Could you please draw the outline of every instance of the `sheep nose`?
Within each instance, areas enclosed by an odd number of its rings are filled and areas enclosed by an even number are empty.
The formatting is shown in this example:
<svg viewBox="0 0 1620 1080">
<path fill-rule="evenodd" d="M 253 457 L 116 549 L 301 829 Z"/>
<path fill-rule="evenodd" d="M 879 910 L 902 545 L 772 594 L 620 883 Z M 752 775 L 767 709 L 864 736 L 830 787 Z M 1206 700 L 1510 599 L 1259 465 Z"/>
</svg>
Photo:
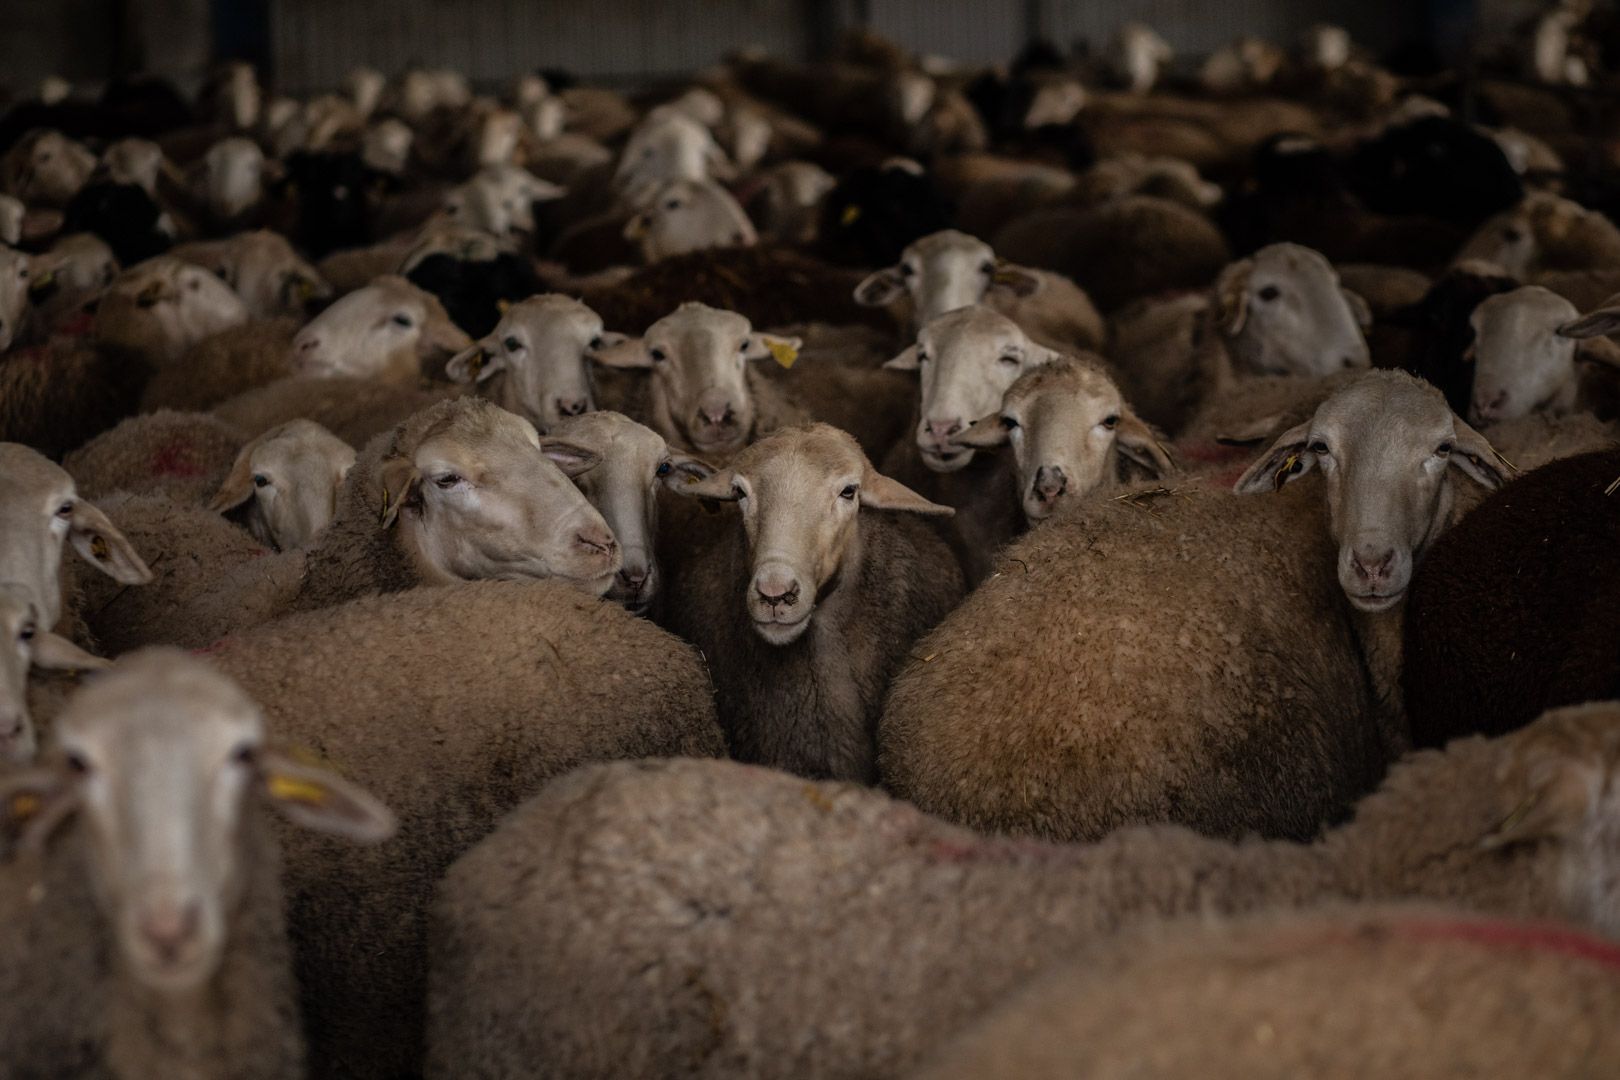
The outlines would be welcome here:
<svg viewBox="0 0 1620 1080">
<path fill-rule="evenodd" d="M 316 336 L 307 336 L 299 339 L 295 346 L 300 353 L 307 353 L 312 351 L 320 345 L 320 339 Z"/>
<path fill-rule="evenodd" d="M 611 532 L 604 526 L 589 526 L 578 531 L 575 538 L 578 544 L 593 554 L 599 554 L 610 555 L 617 546 L 616 541 Z"/>
<path fill-rule="evenodd" d="M 926 427 L 928 434 L 936 440 L 942 441 L 964 428 L 960 418 L 947 420 L 927 420 Z"/>
<path fill-rule="evenodd" d="M 1370 584 L 1374 584 L 1386 577 L 1395 558 L 1394 548 L 1378 549 L 1359 548 L 1352 552 L 1352 566 L 1358 577 Z"/>
<path fill-rule="evenodd" d="M 720 427 L 726 425 L 734 415 L 734 411 L 728 403 L 722 406 L 701 407 L 699 411 L 700 419 L 709 426 Z"/>
<path fill-rule="evenodd" d="M 575 399 L 567 399 L 557 398 L 555 404 L 559 415 L 566 417 L 581 415 L 587 411 L 588 402 L 583 398 Z"/>
<path fill-rule="evenodd" d="M 1034 492 L 1038 500 L 1043 503 L 1051 503 L 1066 492 L 1067 486 L 1066 477 L 1060 467 L 1049 467 L 1043 466 L 1038 469 L 1034 482 Z"/>
<path fill-rule="evenodd" d="M 650 575 L 650 568 L 645 566 L 637 566 L 621 569 L 617 576 L 619 583 L 633 596 L 639 595 L 645 586 Z"/>
<path fill-rule="evenodd" d="M 780 606 L 792 607 L 798 603 L 801 589 L 797 579 L 778 576 L 763 576 L 755 580 L 754 586 L 760 600 L 773 610 Z"/>
<path fill-rule="evenodd" d="M 161 959 L 171 962 L 176 959 L 183 948 L 195 937 L 200 925 L 200 906 L 195 901 L 175 906 L 166 905 L 143 915 L 138 925 L 138 931 L 144 940 Z"/>
</svg>

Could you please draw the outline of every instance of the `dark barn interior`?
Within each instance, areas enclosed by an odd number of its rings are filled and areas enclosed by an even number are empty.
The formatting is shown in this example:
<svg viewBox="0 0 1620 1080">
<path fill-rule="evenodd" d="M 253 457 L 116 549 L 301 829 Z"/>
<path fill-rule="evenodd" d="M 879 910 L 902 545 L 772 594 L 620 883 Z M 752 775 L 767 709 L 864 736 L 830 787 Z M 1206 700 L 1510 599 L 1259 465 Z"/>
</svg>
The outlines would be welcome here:
<svg viewBox="0 0 1620 1080">
<path fill-rule="evenodd" d="M 1620 5 L 1610 0 L 1096 0 L 466 0 L 6 0 L 0 7 L 0 1080 L 1103 1080 L 1620 1077 Z"/>
</svg>

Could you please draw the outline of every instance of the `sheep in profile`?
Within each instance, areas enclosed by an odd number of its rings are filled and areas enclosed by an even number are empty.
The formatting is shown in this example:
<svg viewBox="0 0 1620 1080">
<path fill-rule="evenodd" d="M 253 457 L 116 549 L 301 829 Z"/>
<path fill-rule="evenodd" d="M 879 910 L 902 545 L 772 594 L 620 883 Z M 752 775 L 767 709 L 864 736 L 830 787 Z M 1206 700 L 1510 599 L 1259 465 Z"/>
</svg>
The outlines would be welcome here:
<svg viewBox="0 0 1620 1080">
<path fill-rule="evenodd" d="M 951 514 L 875 470 L 848 433 L 819 424 L 778 431 L 740 452 L 726 469 L 674 486 L 680 494 L 736 504 L 708 543 L 693 544 L 672 576 L 665 619 L 676 632 L 698 645 L 710 662 L 721 721 L 734 755 L 807 775 L 869 782 L 875 779 L 874 728 L 888 684 L 914 640 L 940 620 L 961 597 L 962 585 L 943 542 L 911 514 Z"/>
<path fill-rule="evenodd" d="M 1128 823 L 1169 820 L 1218 835 L 1310 836 L 1372 786 L 1405 741 L 1399 702 L 1400 607 L 1414 562 L 1451 521 L 1460 478 L 1490 489 L 1504 476 L 1485 440 L 1452 414 L 1437 391 L 1401 373 L 1370 372 L 1328 400 L 1307 422 L 1283 434 L 1237 483 L 1238 493 L 1278 492 L 1263 500 L 1238 499 L 1203 487 L 1137 487 L 1116 498 L 1089 500 L 1055 516 L 1007 551 L 1002 568 L 917 646 L 915 658 L 894 681 L 879 728 L 880 770 L 890 789 L 930 812 L 972 827 L 1074 840 L 1095 838 Z M 1321 463 L 1321 482 L 1296 483 Z"/>
<path fill-rule="evenodd" d="M 333 289 L 311 265 L 297 254 L 284 236 L 267 230 L 257 230 L 218 240 L 188 243 L 172 249 L 171 255 L 200 265 L 214 272 L 240 296 L 253 318 L 272 319 L 285 316 L 302 318 L 311 304 L 331 300 Z"/>
<path fill-rule="evenodd" d="M 75 696 L 55 724 L 50 755 L 41 766 L 0 778 L 0 837 L 15 837 L 24 856 L 0 865 L 0 1055 L 14 1075 L 98 1075 L 130 1080 L 157 1076 L 282 1078 L 303 1075 L 303 1042 L 282 897 L 278 846 L 260 805 L 274 808 L 295 825 L 368 844 L 386 840 L 396 827 L 388 810 L 360 788 L 269 745 L 260 709 L 232 681 L 178 652 L 154 651 L 126 659 Z"/>
<path fill-rule="evenodd" d="M 507 309 L 492 333 L 450 359 L 445 372 L 456 383 L 471 384 L 475 393 L 533 422 L 540 431 L 548 431 L 565 418 L 580 415 L 595 407 L 589 362 L 595 353 L 625 343 L 626 335 L 605 331 L 601 317 L 584 304 L 567 296 L 548 294 L 523 300 Z"/>
<path fill-rule="evenodd" d="M 1587 388 L 1583 383 L 1582 361 L 1611 369 L 1620 367 L 1620 355 L 1603 336 L 1620 329 L 1620 304 L 1607 303 L 1583 317 L 1570 301 L 1540 286 L 1528 286 L 1486 298 L 1474 309 L 1469 321 L 1474 331 L 1474 378 L 1468 420 L 1482 426 L 1518 419 L 1534 411 L 1560 416 L 1592 407 Z"/>
<path fill-rule="evenodd" d="M 1051 272 L 1025 269 L 998 259 L 989 244 L 957 230 L 946 230 L 923 237 L 907 246 L 898 265 L 872 273 L 855 290 L 856 301 L 869 306 L 884 306 L 906 297 L 910 304 L 914 331 L 949 311 L 980 303 L 1007 316 L 1043 345 L 1054 348 L 1101 349 L 1107 336 L 1102 318 L 1084 292 L 1067 279 Z"/>
<path fill-rule="evenodd" d="M 549 785 L 448 871 L 435 906 L 429 1003 L 429 1076 L 524 1076 L 540 1061 L 553 1077 L 900 1076 L 1054 958 L 1133 924 L 1178 914 L 1240 913 L 1350 901 L 1421 900 L 1505 917 L 1566 920 L 1610 936 L 1620 927 L 1615 818 L 1620 781 L 1620 712 L 1609 704 L 1562 710 L 1502 740 L 1472 738 L 1406 757 L 1348 821 L 1312 843 L 1216 840 L 1171 825 L 1120 830 L 1092 847 L 977 834 L 943 823 L 886 794 L 727 762 L 643 762 L 590 767 Z M 761 973 L 789 969 L 793 978 L 761 978 Z"/>
<path fill-rule="evenodd" d="M 1309 914 L 1274 914 L 1233 922 L 1188 921 L 1085 950 L 1015 994 L 940 1050 L 912 1080 L 1062 1080 L 1080 1076 L 1256 1078 L 1311 1075 L 1332 1061 L 1362 1075 L 1592 1075 L 1620 1070 L 1620 1037 L 1607 1019 L 1620 1007 L 1620 953 L 1610 941 L 1561 926 L 1483 918 L 1438 908 L 1392 905 Z"/>
<path fill-rule="evenodd" d="M 282 551 L 308 546 L 335 515 L 337 494 L 356 457 L 354 450 L 320 426 L 304 419 L 277 426 L 243 446 L 207 508 L 219 514 L 241 510 L 249 531 L 263 545 Z"/>
<path fill-rule="evenodd" d="M 758 244 L 758 235 L 746 212 L 726 189 L 712 180 L 679 180 L 661 186 L 652 192 L 645 208 L 629 220 L 624 229 L 625 237 L 638 245 L 642 260 L 650 264 L 666 258 L 719 247 L 744 247 Z"/>
</svg>

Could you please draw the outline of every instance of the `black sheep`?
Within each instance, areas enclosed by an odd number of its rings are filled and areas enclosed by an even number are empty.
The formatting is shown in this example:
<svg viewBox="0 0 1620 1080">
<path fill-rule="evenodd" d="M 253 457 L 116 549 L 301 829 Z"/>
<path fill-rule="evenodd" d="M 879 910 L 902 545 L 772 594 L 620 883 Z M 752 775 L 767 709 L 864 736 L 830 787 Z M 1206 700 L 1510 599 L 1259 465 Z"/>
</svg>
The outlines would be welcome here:
<svg viewBox="0 0 1620 1080">
<path fill-rule="evenodd" d="M 1517 204 L 1525 196 L 1523 185 L 1496 141 L 1464 123 L 1446 117 L 1428 116 L 1384 131 L 1380 136 L 1360 142 L 1344 166 L 1344 174 L 1350 189 L 1367 208 L 1386 214 L 1421 215 L 1469 228 Z"/>
<path fill-rule="evenodd" d="M 1466 415 L 1471 403 L 1475 370 L 1471 349 L 1475 337 L 1470 317 L 1478 304 L 1491 295 L 1511 291 L 1521 286 L 1516 279 L 1503 275 L 1483 274 L 1455 267 L 1434 282 L 1419 303 L 1393 313 L 1380 329 L 1392 328 L 1405 334 L 1405 342 L 1398 355 L 1374 356 L 1381 366 L 1397 366 L 1441 389 L 1454 413 Z"/>
<path fill-rule="evenodd" d="M 858 168 L 842 179 L 823 201 L 818 254 L 834 263 L 866 267 L 888 266 L 898 262 L 904 248 L 918 238 L 953 226 L 951 209 L 932 178 L 901 167 Z"/>
<path fill-rule="evenodd" d="M 1497 735 L 1525 726 L 1545 710 L 1574 703 L 1620 697 L 1620 511 L 1620 492 L 1609 493 L 1620 476 L 1620 450 L 1607 450 L 1552 462 L 1503 487 L 1437 540 L 1415 574 L 1407 604 L 1402 681 L 1414 745 L 1436 746 L 1469 733 Z"/>
<path fill-rule="evenodd" d="M 356 152 L 313 152 L 299 151 L 287 156 L 284 177 L 277 186 L 277 195 L 284 200 L 294 219 L 288 228 L 277 228 L 316 260 L 338 249 L 361 246 L 372 241 L 373 197 L 391 181 L 386 175 L 367 166 Z"/>
<path fill-rule="evenodd" d="M 545 291 L 543 284 L 528 261 L 514 254 L 504 253 L 489 261 L 462 260 L 445 253 L 435 253 L 422 260 L 405 275 L 414 284 L 438 297 L 452 320 L 472 338 L 480 338 L 492 332 L 500 319 L 504 302 L 513 303 Z"/>
<path fill-rule="evenodd" d="M 100 237 L 112 250 L 120 264 L 126 267 L 166 252 L 173 242 L 172 236 L 162 225 L 163 208 L 140 186 L 94 180 L 80 189 L 64 210 L 62 235 L 88 232 Z"/>
</svg>

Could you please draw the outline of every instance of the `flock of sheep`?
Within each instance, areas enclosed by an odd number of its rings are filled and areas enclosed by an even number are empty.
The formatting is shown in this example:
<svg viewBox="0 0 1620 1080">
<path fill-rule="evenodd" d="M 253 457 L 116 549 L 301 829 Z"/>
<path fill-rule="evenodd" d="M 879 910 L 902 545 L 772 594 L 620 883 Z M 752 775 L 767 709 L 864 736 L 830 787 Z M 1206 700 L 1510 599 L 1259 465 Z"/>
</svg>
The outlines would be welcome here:
<svg viewBox="0 0 1620 1080">
<path fill-rule="evenodd" d="M 353 73 L 339 94 L 273 97 L 246 65 L 225 66 L 194 101 L 151 79 L 86 96 L 55 80 L 0 116 L 0 1076 L 22 1078 L 689 1077 L 1616 1076 L 1620 1050 L 1620 622 L 1620 295 L 1620 122 L 1578 2 L 1541 18 L 1520 78 L 1386 69 L 1329 26 L 1291 50 L 1244 40 L 1187 73 L 1156 34 L 1133 26 L 1100 58 L 1030 48 L 1011 67 L 969 72 L 857 34 L 815 66 L 748 53 L 633 97 L 546 72 L 484 97 L 451 72 Z"/>
</svg>

